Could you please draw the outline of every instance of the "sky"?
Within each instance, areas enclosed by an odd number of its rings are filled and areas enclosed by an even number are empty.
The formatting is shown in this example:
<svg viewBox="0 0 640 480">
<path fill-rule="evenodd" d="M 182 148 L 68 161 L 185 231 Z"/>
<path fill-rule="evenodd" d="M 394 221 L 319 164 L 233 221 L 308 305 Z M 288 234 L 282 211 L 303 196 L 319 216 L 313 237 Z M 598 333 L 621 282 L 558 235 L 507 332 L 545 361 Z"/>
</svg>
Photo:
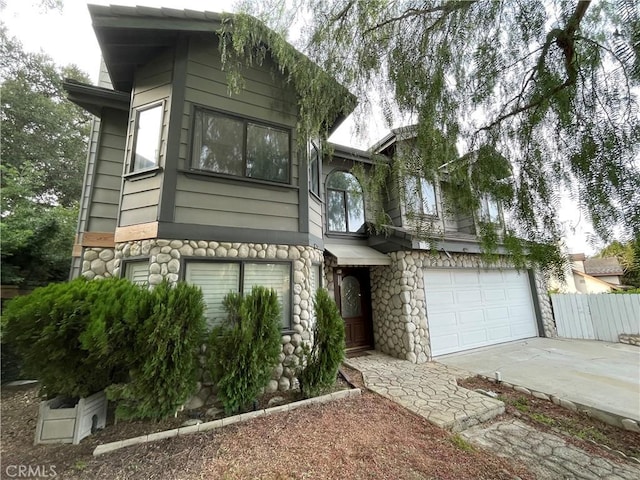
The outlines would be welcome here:
<svg viewBox="0 0 640 480">
<path fill-rule="evenodd" d="M 40 2 L 36 0 L 0 0 L 0 18 L 7 28 L 10 35 L 19 39 L 27 51 L 47 53 L 59 65 L 75 64 L 82 70 L 96 83 L 100 62 L 100 51 L 92 27 L 86 3 L 105 5 L 113 4 L 132 6 L 136 5 L 221 12 L 226 11 L 233 11 L 234 0 L 93 0 L 89 3 L 85 0 L 65 0 L 62 12 L 54 10 L 45 11 L 38 7 Z M 588 241 L 589 236 L 593 234 L 591 226 L 580 212 L 575 203 L 565 194 L 558 215 L 566 230 L 565 241 L 569 253 L 579 253 L 594 254 L 596 249 Z M 381 120 L 372 119 L 371 124 L 367 130 L 375 132 L 370 139 L 357 138 L 352 131 L 353 122 L 349 117 L 330 139 L 336 143 L 366 150 L 372 144 L 386 134 Z"/>
</svg>

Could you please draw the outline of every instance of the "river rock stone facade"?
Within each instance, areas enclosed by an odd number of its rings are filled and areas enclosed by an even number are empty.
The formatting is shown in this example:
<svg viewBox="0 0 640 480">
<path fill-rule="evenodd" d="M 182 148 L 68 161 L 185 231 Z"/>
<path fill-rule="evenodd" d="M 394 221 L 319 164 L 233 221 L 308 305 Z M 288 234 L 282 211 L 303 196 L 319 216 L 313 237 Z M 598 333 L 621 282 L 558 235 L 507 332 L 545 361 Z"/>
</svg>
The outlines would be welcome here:
<svg viewBox="0 0 640 480">
<path fill-rule="evenodd" d="M 148 284 L 152 286 L 161 283 L 165 278 L 173 284 L 183 278 L 181 271 L 184 259 L 217 258 L 240 260 L 261 259 L 279 261 L 288 261 L 292 263 L 292 307 L 291 330 L 282 335 L 280 362 L 274 371 L 273 377 L 267 387 L 267 391 L 284 391 L 297 387 L 298 382 L 295 376 L 295 369 L 302 360 L 303 344 L 312 344 L 312 287 L 311 282 L 313 265 L 323 264 L 323 251 L 309 246 L 304 246 L 184 240 L 150 239 L 116 244 L 116 249 L 86 248 L 83 254 L 82 275 L 89 279 L 107 278 L 111 276 L 119 276 L 124 261 L 143 261 L 148 259 L 149 265 Z M 212 386 L 203 375 L 202 382 L 203 390 Z"/>
<path fill-rule="evenodd" d="M 425 267 L 476 268 L 512 268 L 506 256 L 491 265 L 485 264 L 480 255 L 454 253 L 449 256 L 442 252 L 434 253 L 426 251 L 398 251 L 389 254 L 392 259 L 392 265 L 388 267 L 371 267 L 373 323 L 375 345 L 377 350 L 390 355 L 416 363 L 423 363 L 431 359 L 431 355 L 427 311 L 425 301 L 423 273 Z M 544 278 L 540 275 L 536 275 L 536 287 L 545 336 L 556 336 L 555 325 L 552 316 L 550 302 L 544 286 Z"/>
</svg>

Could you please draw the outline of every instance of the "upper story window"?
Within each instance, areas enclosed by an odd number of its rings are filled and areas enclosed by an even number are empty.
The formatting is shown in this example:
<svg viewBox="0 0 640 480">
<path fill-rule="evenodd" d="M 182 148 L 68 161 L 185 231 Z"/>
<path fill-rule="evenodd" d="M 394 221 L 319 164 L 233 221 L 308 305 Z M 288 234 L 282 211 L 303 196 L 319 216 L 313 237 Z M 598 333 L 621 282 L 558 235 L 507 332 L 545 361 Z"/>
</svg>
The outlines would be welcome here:
<svg viewBox="0 0 640 480">
<path fill-rule="evenodd" d="M 321 163 L 320 156 L 320 149 L 315 141 L 309 141 L 309 190 L 317 196 L 321 195 L 320 194 L 320 167 Z"/>
<path fill-rule="evenodd" d="M 350 233 L 362 233 L 365 221 L 363 194 L 362 189 L 358 181 L 354 175 L 350 173 L 342 171 L 337 171 L 330 174 L 326 183 L 327 197 L 326 204 L 329 232 Z"/>
<path fill-rule="evenodd" d="M 423 178 L 412 176 L 406 177 L 405 192 L 405 203 L 409 212 L 416 214 L 438 216 L 435 185 Z"/>
<path fill-rule="evenodd" d="M 208 111 L 198 109 L 195 113 L 192 159 L 192 168 L 218 173 L 288 184 L 290 180 L 290 131 Z"/>
<path fill-rule="evenodd" d="M 500 214 L 498 202 L 493 198 L 489 195 L 485 194 L 480 199 L 480 219 L 486 222 L 500 223 Z"/>
<path fill-rule="evenodd" d="M 159 162 L 164 105 L 161 103 L 149 107 L 145 107 L 137 110 L 136 115 L 136 127 L 134 140 L 133 157 L 131 170 L 135 172 L 152 168 L 157 167 Z"/>
</svg>

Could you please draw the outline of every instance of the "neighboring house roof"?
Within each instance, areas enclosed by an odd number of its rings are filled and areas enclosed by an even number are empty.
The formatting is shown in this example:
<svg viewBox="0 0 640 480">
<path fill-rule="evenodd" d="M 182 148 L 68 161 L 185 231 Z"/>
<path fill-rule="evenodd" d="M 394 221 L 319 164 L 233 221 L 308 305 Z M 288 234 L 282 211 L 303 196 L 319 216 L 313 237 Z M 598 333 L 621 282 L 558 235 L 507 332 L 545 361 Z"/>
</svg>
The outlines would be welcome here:
<svg viewBox="0 0 640 480">
<path fill-rule="evenodd" d="M 174 46 L 182 32 L 218 33 L 225 22 L 232 21 L 235 14 L 165 8 L 156 8 L 137 6 L 132 7 L 112 5 L 108 6 L 88 5 L 94 30 L 113 86 L 116 91 L 128 92 L 132 90 L 135 70 L 166 49 Z M 343 99 L 343 113 L 328 126 L 331 133 L 355 107 L 356 99 L 345 87 L 335 81 L 336 95 Z M 291 45 L 288 45 L 301 62 L 310 62 L 313 68 L 317 69 L 319 75 L 327 75 L 324 71 Z"/>
<path fill-rule="evenodd" d="M 598 278 L 575 269 L 571 269 L 573 273 L 583 277 L 597 283 L 599 283 L 608 287 L 614 290 L 624 290 L 621 286 L 612 284 L 608 282 L 601 280 Z"/>
<path fill-rule="evenodd" d="M 608 257 L 606 258 L 592 258 L 584 260 L 584 265 L 585 273 L 594 277 L 601 276 L 623 275 L 624 272 L 616 257 Z"/>
</svg>

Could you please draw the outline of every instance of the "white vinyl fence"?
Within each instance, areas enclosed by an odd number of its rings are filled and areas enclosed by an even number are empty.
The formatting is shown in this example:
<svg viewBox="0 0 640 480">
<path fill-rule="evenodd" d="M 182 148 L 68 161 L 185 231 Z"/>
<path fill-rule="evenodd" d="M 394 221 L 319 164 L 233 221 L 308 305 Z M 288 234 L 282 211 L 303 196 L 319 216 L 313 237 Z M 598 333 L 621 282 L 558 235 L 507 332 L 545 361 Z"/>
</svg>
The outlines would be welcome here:
<svg viewBox="0 0 640 480">
<path fill-rule="evenodd" d="M 552 294 L 551 298 L 558 334 L 562 338 L 591 339 L 613 342 L 618 342 L 618 334 L 640 334 L 640 294 Z"/>
</svg>

